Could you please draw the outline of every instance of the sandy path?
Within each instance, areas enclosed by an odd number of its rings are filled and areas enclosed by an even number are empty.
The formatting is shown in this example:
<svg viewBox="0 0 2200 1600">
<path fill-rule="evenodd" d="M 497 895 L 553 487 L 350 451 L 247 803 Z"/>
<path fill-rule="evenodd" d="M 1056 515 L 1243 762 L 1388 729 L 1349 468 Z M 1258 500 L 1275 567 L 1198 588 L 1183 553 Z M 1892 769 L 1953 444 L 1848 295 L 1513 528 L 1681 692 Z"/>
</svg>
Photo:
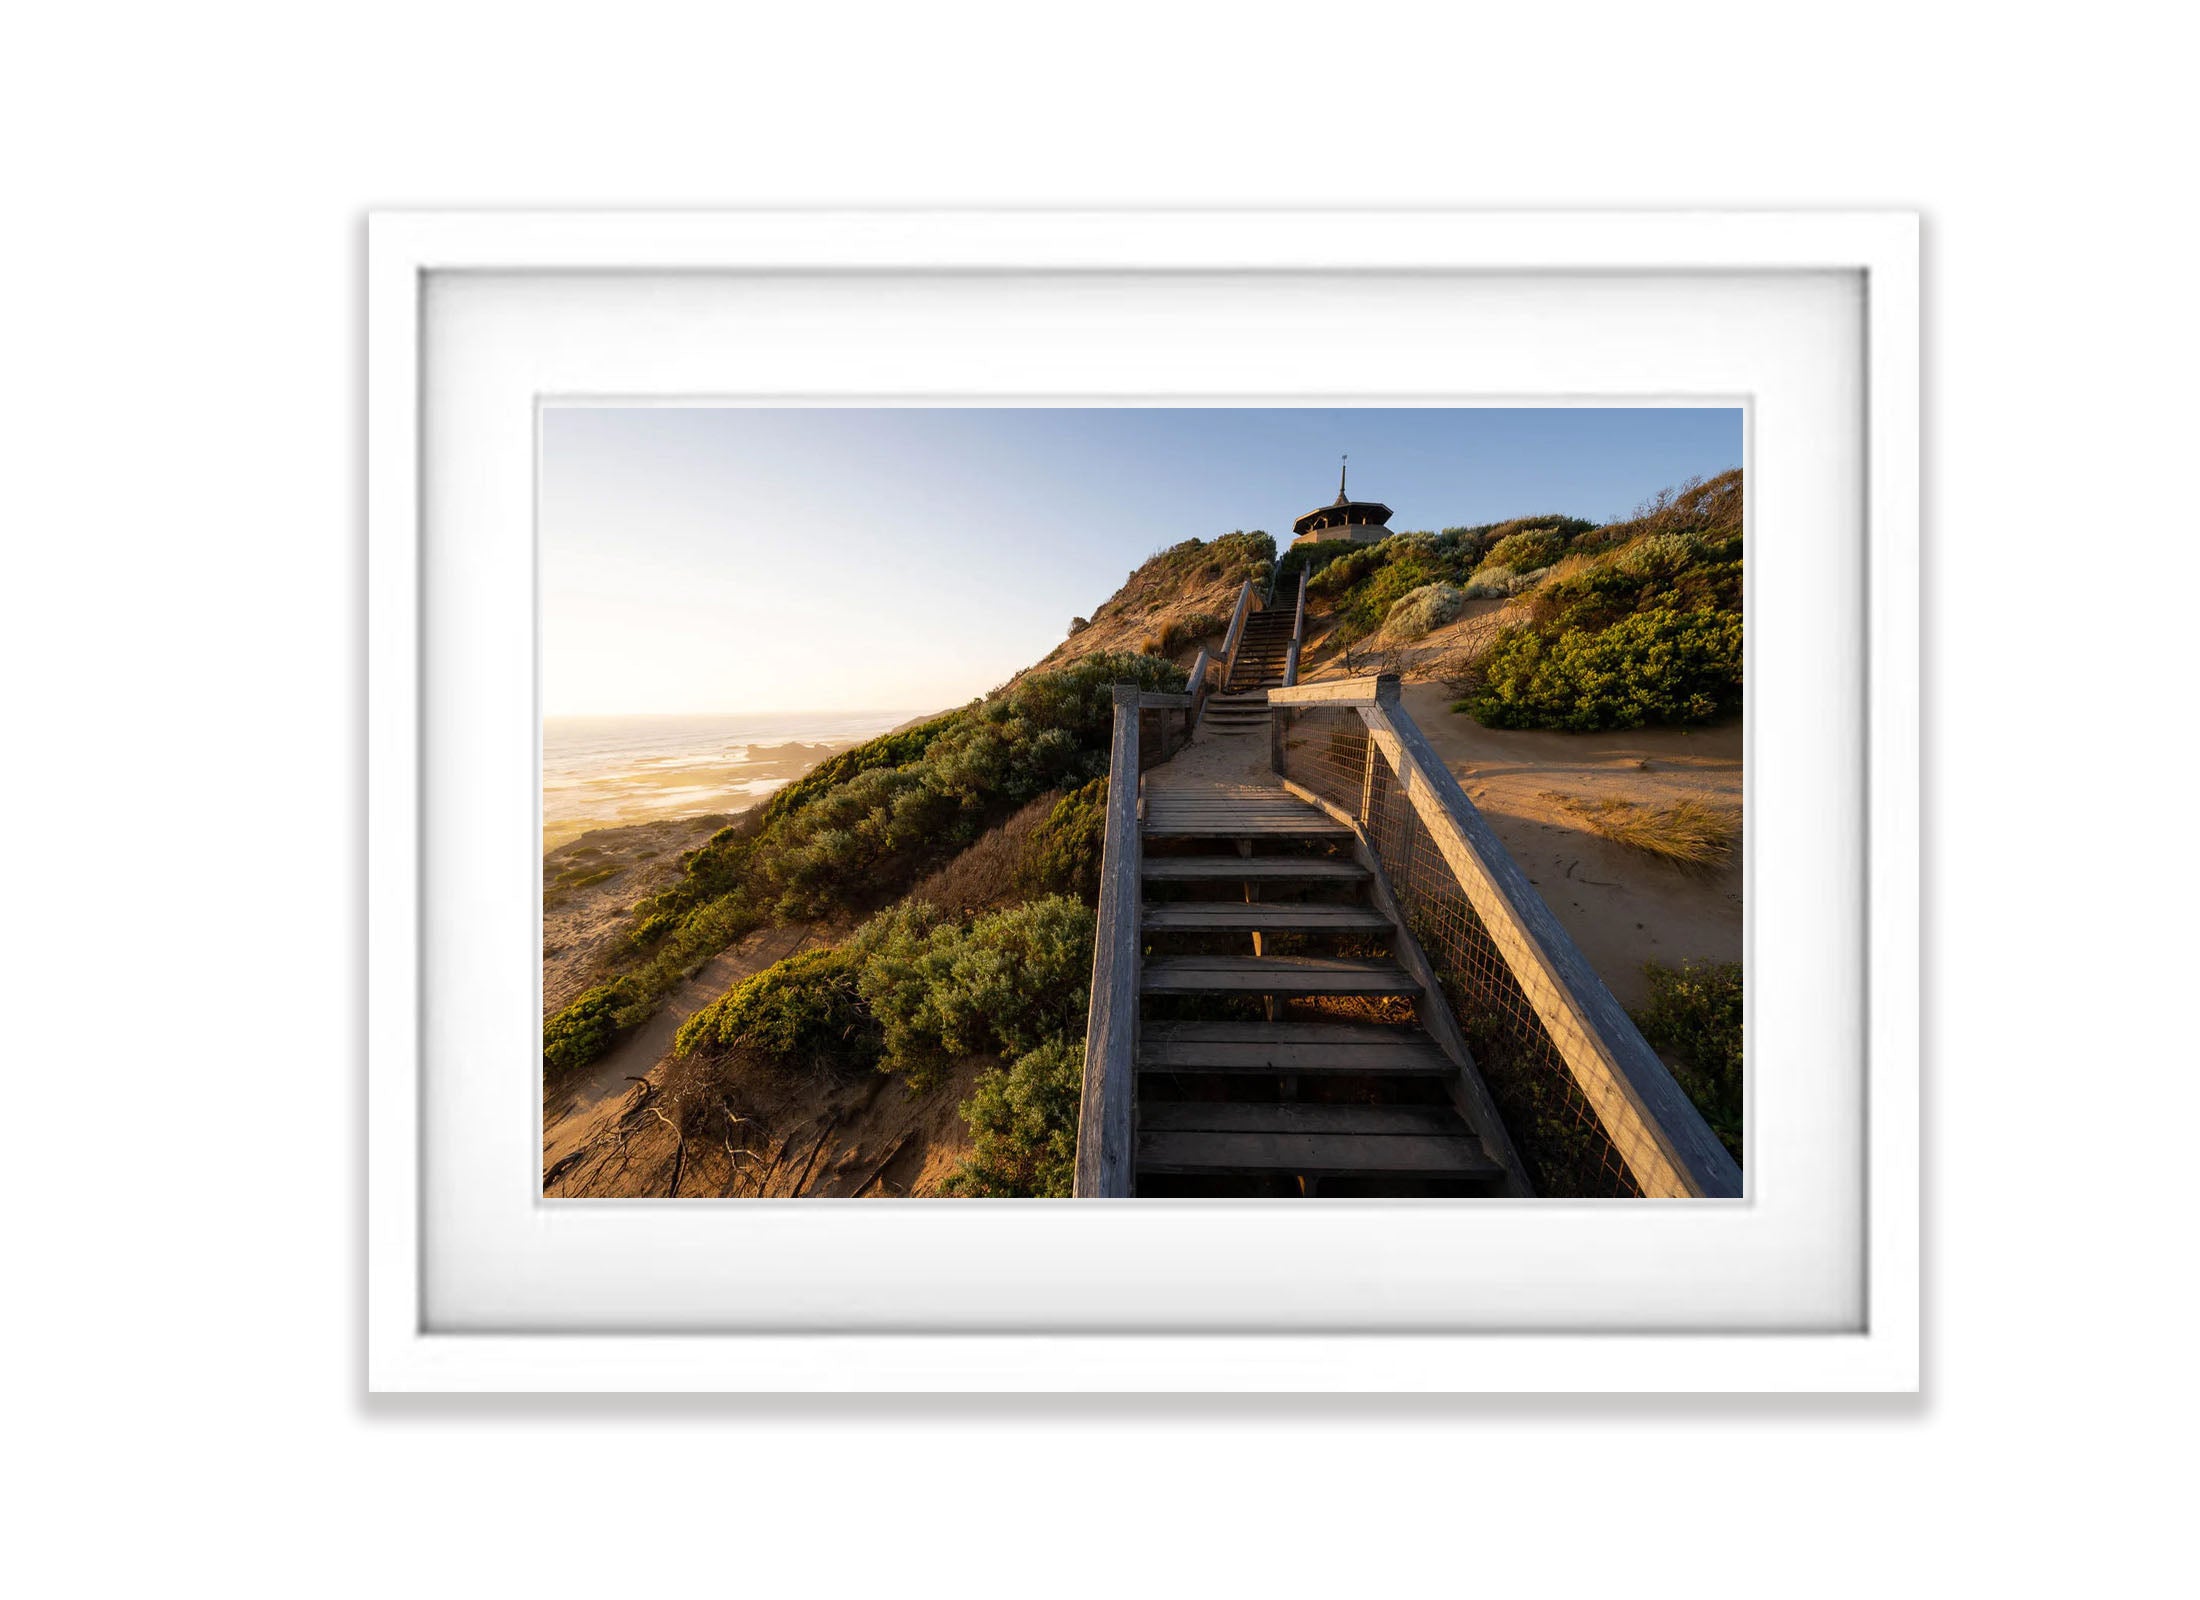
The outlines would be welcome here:
<svg viewBox="0 0 2200 1600">
<path fill-rule="evenodd" d="M 1403 704 L 1623 1005 L 1638 1006 L 1647 996 L 1641 969 L 1644 963 L 1743 959 L 1743 865 L 1739 842 L 1732 863 L 1712 874 L 1682 869 L 1589 832 L 1567 807 L 1544 797 L 1547 792 L 1657 804 L 1694 796 L 1740 810 L 1743 803 L 1743 732 L 1740 718 L 1711 728 L 1586 734 L 1488 729 L 1448 709 L 1454 696 L 1439 683 L 1406 684 Z"/>
</svg>

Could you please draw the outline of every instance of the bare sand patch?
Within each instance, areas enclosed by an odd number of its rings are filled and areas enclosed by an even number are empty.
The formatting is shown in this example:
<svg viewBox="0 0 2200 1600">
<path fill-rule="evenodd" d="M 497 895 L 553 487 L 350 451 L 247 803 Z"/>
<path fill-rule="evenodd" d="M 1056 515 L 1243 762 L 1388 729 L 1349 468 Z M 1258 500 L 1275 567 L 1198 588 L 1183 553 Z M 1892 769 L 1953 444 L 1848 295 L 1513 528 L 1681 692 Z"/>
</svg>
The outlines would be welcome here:
<svg viewBox="0 0 2200 1600">
<path fill-rule="evenodd" d="M 1743 953 L 1743 854 L 1739 831 L 1732 860 L 1713 870 L 1678 866 L 1595 834 L 1575 807 L 1552 795 L 1656 805 L 1691 799 L 1740 812 L 1743 804 L 1743 726 L 1740 718 L 1697 730 L 1655 729 L 1591 734 L 1486 728 L 1449 708 L 1454 696 L 1440 683 L 1407 683 L 1402 696 L 1407 710 L 1622 1004 L 1635 1008 L 1648 998 L 1641 970 L 1644 962 L 1740 961 Z"/>
</svg>

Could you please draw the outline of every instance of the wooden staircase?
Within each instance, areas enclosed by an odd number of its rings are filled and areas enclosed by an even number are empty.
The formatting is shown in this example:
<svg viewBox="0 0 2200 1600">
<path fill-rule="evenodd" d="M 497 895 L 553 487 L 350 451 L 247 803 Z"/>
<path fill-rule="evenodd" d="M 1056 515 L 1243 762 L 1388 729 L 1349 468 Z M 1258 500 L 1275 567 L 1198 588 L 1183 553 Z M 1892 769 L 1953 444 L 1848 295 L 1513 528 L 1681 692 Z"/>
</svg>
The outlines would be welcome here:
<svg viewBox="0 0 2200 1600">
<path fill-rule="evenodd" d="M 1371 875 L 1350 857 L 1352 830 L 1279 788 L 1214 783 L 1180 788 L 1148 786 L 1141 826 L 1140 971 L 1134 1171 L 1141 1195 L 1458 1195 L 1494 1193 L 1506 1175 L 1450 1097 L 1456 1066 L 1409 1012 L 1422 987 L 1393 956 L 1400 930 L 1371 900 Z"/>
<path fill-rule="evenodd" d="M 1225 736 L 1239 737 L 1268 731 L 1270 714 L 1266 689 L 1243 692 L 1221 692 L 1208 695 L 1201 716 L 1202 724 Z"/>
<path fill-rule="evenodd" d="M 1229 667 L 1223 691 L 1282 687 L 1290 645 L 1296 628 L 1296 614 L 1293 608 L 1279 606 L 1251 613 L 1245 620 L 1243 632 Z"/>
</svg>

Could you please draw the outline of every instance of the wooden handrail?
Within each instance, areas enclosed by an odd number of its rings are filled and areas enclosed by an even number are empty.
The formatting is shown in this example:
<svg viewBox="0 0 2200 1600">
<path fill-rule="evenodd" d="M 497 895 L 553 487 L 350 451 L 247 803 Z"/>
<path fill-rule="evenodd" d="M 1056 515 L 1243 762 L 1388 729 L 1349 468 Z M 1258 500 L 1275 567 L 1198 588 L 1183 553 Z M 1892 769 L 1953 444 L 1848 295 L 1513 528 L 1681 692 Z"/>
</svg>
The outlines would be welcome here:
<svg viewBox="0 0 2200 1600">
<path fill-rule="evenodd" d="M 1739 1198 L 1743 1193 L 1742 1171 L 1476 808 L 1395 696 L 1394 678 L 1389 695 L 1343 702 L 1358 709 L 1376 747 L 1492 939 L 1618 1153 L 1647 1196 Z"/>
<path fill-rule="evenodd" d="M 1139 716 L 1142 694 L 1135 685 L 1115 685 L 1113 736 L 1073 1192 L 1078 1198 L 1127 1196 L 1131 1191 L 1140 953 Z"/>
<path fill-rule="evenodd" d="M 1223 685 L 1227 689 L 1244 629 L 1254 598 L 1253 580 L 1247 579 L 1242 584 L 1223 644 Z"/>
<path fill-rule="evenodd" d="M 1287 650 L 1282 686 L 1289 687 L 1296 685 L 1303 639 L 1306 601 L 1309 571 L 1301 568 L 1292 634 Z"/>
<path fill-rule="evenodd" d="M 1375 674 L 1354 678 L 1322 681 L 1269 690 L 1268 702 L 1272 706 L 1318 706 L 1330 709 L 1371 707 L 1396 703 L 1399 692 L 1399 679 L 1393 674 Z"/>
<path fill-rule="evenodd" d="M 1187 679 L 1187 688 L 1191 701 L 1186 721 L 1186 736 L 1188 740 L 1195 733 L 1207 694 L 1207 678 L 1213 658 L 1206 646 L 1202 645 Z"/>
</svg>

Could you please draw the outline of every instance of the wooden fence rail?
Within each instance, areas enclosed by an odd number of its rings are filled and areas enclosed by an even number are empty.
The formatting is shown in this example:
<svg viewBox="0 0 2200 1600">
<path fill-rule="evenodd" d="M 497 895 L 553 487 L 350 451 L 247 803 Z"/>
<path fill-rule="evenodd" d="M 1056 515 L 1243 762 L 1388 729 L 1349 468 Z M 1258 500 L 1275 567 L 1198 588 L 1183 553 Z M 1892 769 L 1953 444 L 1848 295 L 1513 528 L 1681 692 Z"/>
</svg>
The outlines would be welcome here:
<svg viewBox="0 0 2200 1600">
<path fill-rule="evenodd" d="M 1115 686 L 1113 737 L 1073 1193 L 1078 1198 L 1128 1196 L 1132 1177 L 1140 954 L 1139 713 L 1144 697 L 1134 685 Z"/>
<path fill-rule="evenodd" d="M 1222 682 L 1227 689 L 1249 613 L 1254 609 L 1255 589 L 1252 580 L 1248 579 L 1241 586 L 1224 641 L 1222 653 Z"/>
<path fill-rule="evenodd" d="M 1454 882 L 1483 925 L 1608 1139 L 1645 1196 L 1739 1197 L 1743 1191 L 1741 1170 L 1551 911 L 1400 703 L 1396 677 L 1381 675 L 1272 689 L 1268 700 L 1273 709 L 1354 710 L 1369 734 L 1368 761 L 1384 761 L 1400 795 L 1418 819 Z M 1358 820 L 1367 824 L 1369 800 L 1362 798 Z"/>
</svg>

